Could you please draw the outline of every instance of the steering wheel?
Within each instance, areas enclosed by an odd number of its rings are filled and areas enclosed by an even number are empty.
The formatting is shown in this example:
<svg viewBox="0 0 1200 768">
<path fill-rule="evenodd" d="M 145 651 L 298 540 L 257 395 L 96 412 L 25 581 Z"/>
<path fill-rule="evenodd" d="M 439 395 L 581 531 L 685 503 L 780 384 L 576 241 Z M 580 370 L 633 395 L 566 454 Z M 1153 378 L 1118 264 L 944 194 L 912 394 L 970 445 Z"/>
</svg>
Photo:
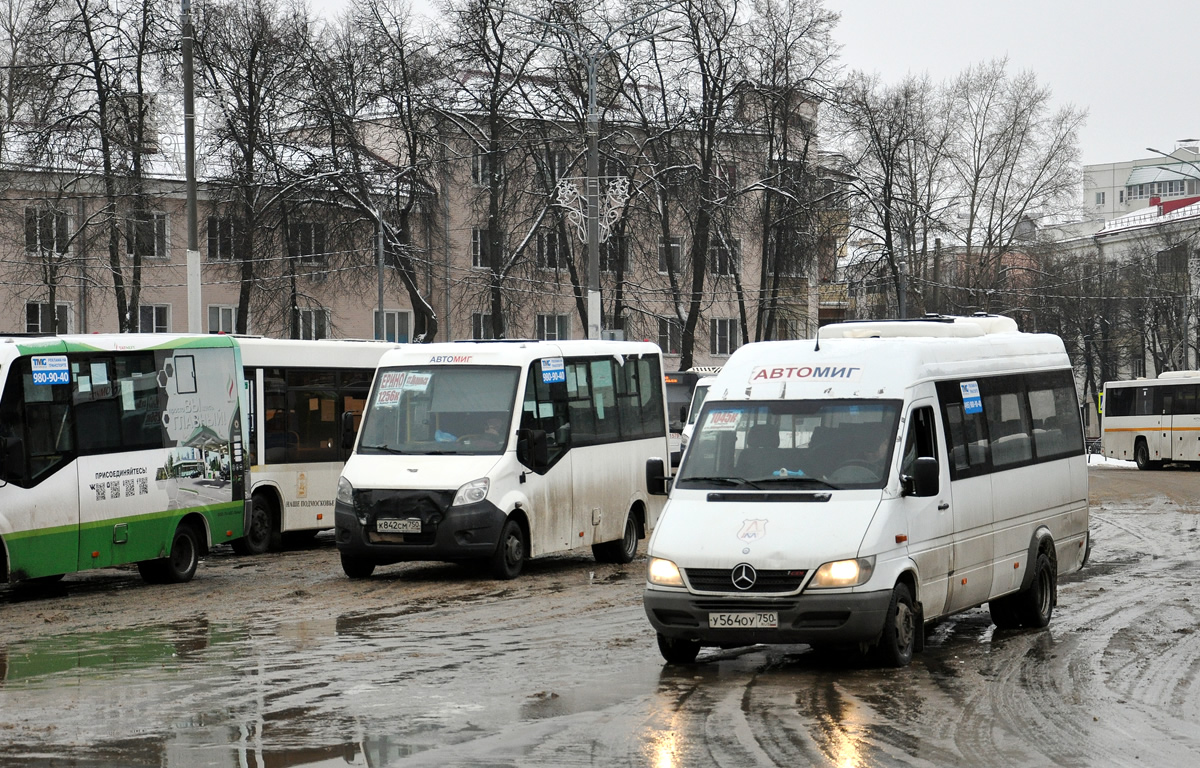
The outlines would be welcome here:
<svg viewBox="0 0 1200 768">
<path fill-rule="evenodd" d="M 840 482 L 861 483 L 878 482 L 881 478 L 878 467 L 869 462 L 861 460 L 849 460 L 829 474 L 830 479 Z"/>
</svg>

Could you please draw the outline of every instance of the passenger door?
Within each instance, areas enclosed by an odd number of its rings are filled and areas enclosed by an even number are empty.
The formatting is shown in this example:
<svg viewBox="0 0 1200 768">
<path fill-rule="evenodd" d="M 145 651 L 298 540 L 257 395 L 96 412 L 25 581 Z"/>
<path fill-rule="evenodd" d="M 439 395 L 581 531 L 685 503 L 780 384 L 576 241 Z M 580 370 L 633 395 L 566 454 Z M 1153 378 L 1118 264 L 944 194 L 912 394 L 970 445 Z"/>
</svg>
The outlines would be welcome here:
<svg viewBox="0 0 1200 768">
<path fill-rule="evenodd" d="M 1175 461 L 1186 462 L 1200 461 L 1200 401 L 1198 388 L 1194 383 L 1172 387 L 1171 400 L 1164 399 L 1165 418 L 1170 418 L 1171 453 L 1170 458 Z"/>
<path fill-rule="evenodd" d="M 939 480 L 936 494 L 929 496 L 907 496 L 903 499 L 904 511 L 908 523 L 909 554 L 917 566 L 921 582 L 920 595 L 926 617 L 934 617 L 943 613 L 947 602 L 948 584 L 953 542 L 953 519 L 950 507 L 951 487 L 946 457 L 944 433 L 940 435 L 935 417 L 936 404 L 931 398 L 913 403 L 906 419 L 907 431 L 899 472 L 902 477 L 912 477 L 917 457 L 932 457 L 939 461 Z"/>
<path fill-rule="evenodd" d="M 533 361 L 528 370 L 519 428 L 523 430 L 540 430 L 545 432 L 549 459 L 547 466 L 534 471 L 522 466 L 526 494 L 532 508 L 527 510 L 530 526 L 530 549 L 533 556 L 578 546 L 573 521 L 573 488 L 571 440 L 571 426 L 567 406 L 567 390 L 573 372 L 567 368 L 567 382 L 547 381 L 542 372 L 541 361 Z"/>
</svg>

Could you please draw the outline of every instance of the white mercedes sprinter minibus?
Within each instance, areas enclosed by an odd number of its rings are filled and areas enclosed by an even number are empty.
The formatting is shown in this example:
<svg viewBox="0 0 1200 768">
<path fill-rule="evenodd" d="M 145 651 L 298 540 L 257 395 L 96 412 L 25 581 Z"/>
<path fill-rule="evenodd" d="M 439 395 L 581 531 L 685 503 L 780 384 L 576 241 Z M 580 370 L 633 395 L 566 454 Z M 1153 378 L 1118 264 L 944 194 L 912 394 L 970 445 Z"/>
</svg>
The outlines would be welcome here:
<svg viewBox="0 0 1200 768">
<path fill-rule="evenodd" d="M 841 324 L 820 329 L 818 340 L 752 343 L 734 352 L 712 385 L 650 545 L 644 607 L 666 661 L 689 664 L 703 646 L 733 647 L 767 642 L 870 648 L 884 665 L 904 666 L 922 646 L 924 623 L 988 602 L 993 621 L 1001 628 L 1046 627 L 1055 604 L 1057 577 L 1082 567 L 1088 538 L 1087 472 L 1079 406 L 1068 357 L 1057 336 L 1021 333 L 1009 317 L 980 316 Z M 667 489 L 660 462 L 647 462 L 648 487 L 655 493 Z"/>
<path fill-rule="evenodd" d="M 354 449 L 342 472 L 335 502 L 335 537 L 344 572 L 351 578 L 367 578 L 378 565 L 417 560 L 488 562 L 496 578 L 515 578 L 528 557 L 589 546 L 599 561 L 627 563 L 634 558 L 639 540 L 654 526 L 663 498 L 647 494 L 645 468 L 650 457 L 668 457 L 665 391 L 660 347 L 647 342 L 500 340 L 406 346 L 386 353 L 380 360 Z M 353 424 L 346 424 L 343 439 L 353 444 Z"/>
</svg>

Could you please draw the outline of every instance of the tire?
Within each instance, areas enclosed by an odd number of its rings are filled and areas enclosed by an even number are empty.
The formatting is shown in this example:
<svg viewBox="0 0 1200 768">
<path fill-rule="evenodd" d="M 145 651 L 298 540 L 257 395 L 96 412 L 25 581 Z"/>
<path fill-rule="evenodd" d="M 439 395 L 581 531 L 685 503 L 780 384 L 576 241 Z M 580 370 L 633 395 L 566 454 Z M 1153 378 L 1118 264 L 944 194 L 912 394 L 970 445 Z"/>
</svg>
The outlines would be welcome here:
<svg viewBox="0 0 1200 768">
<path fill-rule="evenodd" d="M 1013 612 L 1020 626 L 1031 628 L 1044 628 L 1049 624 L 1056 601 L 1056 569 L 1049 556 L 1044 552 L 1040 552 L 1035 561 L 1032 582 L 1028 588 L 1012 596 Z"/>
<path fill-rule="evenodd" d="M 261 496 L 255 496 L 252 502 L 250 520 L 244 536 L 231 543 L 235 552 L 240 555 L 258 555 L 267 552 L 270 548 L 273 535 L 273 518 L 272 509 L 266 499 Z"/>
<path fill-rule="evenodd" d="M 528 549 L 525 535 L 519 523 L 510 518 L 503 525 L 497 547 L 490 560 L 490 571 L 493 578 L 501 580 L 511 580 L 520 574 L 528 554 Z"/>
<path fill-rule="evenodd" d="M 1149 457 L 1147 443 L 1143 440 L 1139 440 L 1135 446 L 1135 461 L 1139 470 L 1156 470 L 1161 466 L 1161 462 L 1151 461 Z"/>
<path fill-rule="evenodd" d="M 989 601 L 988 606 L 992 621 L 998 629 L 1007 630 L 1019 628 L 1021 625 L 1014 608 L 1013 595 L 1008 595 Z"/>
<path fill-rule="evenodd" d="M 138 563 L 139 572 L 146 583 L 185 583 L 193 578 L 199 562 L 200 546 L 199 536 L 191 525 L 181 523 L 177 528 L 173 537 L 170 551 L 167 557 Z"/>
<path fill-rule="evenodd" d="M 345 575 L 351 579 L 362 579 L 369 578 L 373 573 L 376 566 L 375 563 L 354 558 L 344 553 L 340 553 L 340 559 L 342 568 Z"/>
<path fill-rule="evenodd" d="M 617 540 L 593 545 L 593 554 L 598 563 L 609 563 L 626 564 L 632 561 L 636 556 L 639 539 L 637 521 L 632 511 L 627 517 L 622 538 Z"/>
<path fill-rule="evenodd" d="M 661 633 L 657 633 L 657 641 L 660 652 L 667 664 L 681 665 L 694 663 L 701 647 L 698 641 L 682 639 L 668 638 Z"/>
<path fill-rule="evenodd" d="M 917 615 L 910 590 L 905 583 L 896 583 L 885 618 L 883 629 L 877 649 L 879 661 L 883 666 L 899 668 L 906 666 L 911 662 L 916 642 L 916 633 L 920 629 L 916 626 Z"/>
</svg>

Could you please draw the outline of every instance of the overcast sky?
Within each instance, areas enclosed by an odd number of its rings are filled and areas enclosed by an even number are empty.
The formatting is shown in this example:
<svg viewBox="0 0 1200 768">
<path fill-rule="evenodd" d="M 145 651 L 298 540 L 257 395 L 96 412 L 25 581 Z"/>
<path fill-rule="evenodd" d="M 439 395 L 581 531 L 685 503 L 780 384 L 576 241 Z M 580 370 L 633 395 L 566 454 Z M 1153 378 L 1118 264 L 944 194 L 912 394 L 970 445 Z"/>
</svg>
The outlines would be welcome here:
<svg viewBox="0 0 1200 768">
<path fill-rule="evenodd" d="M 1151 156 L 1146 146 L 1172 152 L 1178 139 L 1200 137 L 1200 95 L 1194 83 L 1200 64 L 1190 33 L 1200 8 L 1197 0 L 1156 0 L 1142 3 L 1098 0 L 825 0 L 826 7 L 842 15 L 834 36 L 840 45 L 843 66 L 878 73 L 890 83 L 909 73 L 927 73 L 936 80 L 949 79 L 973 63 L 1008 56 L 1010 71 L 1033 70 L 1040 83 L 1051 88 L 1056 105 L 1073 104 L 1089 112 L 1080 136 L 1080 151 L 1084 164 L 1115 162 Z"/>
<path fill-rule="evenodd" d="M 1118 162 L 1151 156 L 1146 146 L 1171 152 L 1180 138 L 1200 138 L 1200 94 L 1194 84 L 1200 65 L 1190 33 L 1200 10 L 1199 0 L 1155 0 L 1141 3 L 1106 0 L 825 0 L 826 7 L 842 15 L 835 34 L 844 67 L 879 73 L 886 82 L 896 82 L 909 73 L 927 73 L 937 81 L 950 79 L 972 64 L 1007 55 L 1011 72 L 1033 70 L 1040 83 L 1052 89 L 1055 105 L 1073 104 L 1089 113 L 1080 137 L 1081 160 L 1087 164 Z M 344 0 L 309 0 L 318 12 L 335 15 L 346 4 Z M 415 8 L 429 8 L 429 0 L 412 0 Z"/>
</svg>

